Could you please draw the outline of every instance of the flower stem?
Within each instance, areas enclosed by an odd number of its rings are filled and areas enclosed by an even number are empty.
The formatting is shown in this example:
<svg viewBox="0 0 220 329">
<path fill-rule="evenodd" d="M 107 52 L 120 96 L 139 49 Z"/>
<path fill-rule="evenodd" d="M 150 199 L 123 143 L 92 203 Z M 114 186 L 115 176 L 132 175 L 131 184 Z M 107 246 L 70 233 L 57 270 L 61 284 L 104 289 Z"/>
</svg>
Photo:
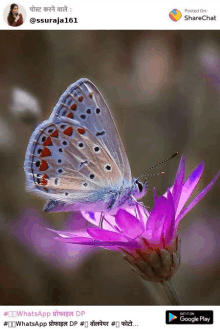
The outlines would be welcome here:
<svg viewBox="0 0 220 329">
<path fill-rule="evenodd" d="M 150 295 L 152 300 L 153 300 L 156 305 L 181 305 L 180 301 L 170 281 L 164 281 L 163 283 L 146 281 L 147 280 L 143 280 L 143 282 L 147 290 L 148 295 Z"/>
<path fill-rule="evenodd" d="M 171 305 L 181 305 L 181 303 L 175 290 L 171 282 L 172 281 L 164 281 L 161 285 L 163 288 L 167 296 L 171 303 Z"/>
</svg>

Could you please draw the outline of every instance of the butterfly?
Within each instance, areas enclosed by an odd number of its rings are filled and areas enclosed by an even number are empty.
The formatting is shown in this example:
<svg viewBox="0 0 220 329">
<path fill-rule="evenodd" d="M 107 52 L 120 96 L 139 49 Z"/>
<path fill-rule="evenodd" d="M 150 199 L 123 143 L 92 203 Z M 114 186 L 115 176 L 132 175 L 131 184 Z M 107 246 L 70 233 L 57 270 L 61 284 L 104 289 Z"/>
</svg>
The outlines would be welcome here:
<svg viewBox="0 0 220 329">
<path fill-rule="evenodd" d="M 116 212 L 119 207 L 133 205 L 139 199 L 145 195 L 147 190 L 147 181 L 142 182 L 132 177 L 129 162 L 123 145 L 110 111 L 101 94 L 92 82 L 87 79 L 82 78 L 69 86 L 59 99 L 48 120 L 44 121 L 36 127 L 30 139 L 26 153 L 24 167 L 27 183 L 27 189 L 48 200 L 44 212 L 71 211 L 78 210 L 83 211 Z"/>
</svg>

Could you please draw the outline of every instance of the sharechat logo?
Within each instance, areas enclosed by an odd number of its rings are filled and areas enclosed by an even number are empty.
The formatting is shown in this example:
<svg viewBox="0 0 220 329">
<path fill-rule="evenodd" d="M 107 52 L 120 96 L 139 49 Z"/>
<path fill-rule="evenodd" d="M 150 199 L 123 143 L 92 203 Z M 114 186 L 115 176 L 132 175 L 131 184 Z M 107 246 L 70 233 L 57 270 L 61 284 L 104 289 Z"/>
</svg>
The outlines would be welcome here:
<svg viewBox="0 0 220 329">
<path fill-rule="evenodd" d="M 176 319 L 177 319 L 177 316 L 176 316 L 171 313 L 169 313 L 169 322 L 171 322 Z"/>
<path fill-rule="evenodd" d="M 170 19 L 174 21 L 175 22 L 179 20 L 182 16 L 181 12 L 177 9 L 173 9 L 169 14 Z"/>
</svg>

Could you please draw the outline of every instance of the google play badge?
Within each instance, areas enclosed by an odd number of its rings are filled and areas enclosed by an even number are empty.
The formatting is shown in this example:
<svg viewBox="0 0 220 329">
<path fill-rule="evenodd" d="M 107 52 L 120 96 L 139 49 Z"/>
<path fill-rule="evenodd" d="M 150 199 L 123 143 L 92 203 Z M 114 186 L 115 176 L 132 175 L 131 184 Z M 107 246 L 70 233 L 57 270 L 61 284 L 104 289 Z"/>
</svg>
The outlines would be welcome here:
<svg viewBox="0 0 220 329">
<path fill-rule="evenodd" d="M 176 316 L 171 313 L 169 313 L 169 322 L 171 322 L 176 319 L 177 319 L 177 316 Z"/>
</svg>

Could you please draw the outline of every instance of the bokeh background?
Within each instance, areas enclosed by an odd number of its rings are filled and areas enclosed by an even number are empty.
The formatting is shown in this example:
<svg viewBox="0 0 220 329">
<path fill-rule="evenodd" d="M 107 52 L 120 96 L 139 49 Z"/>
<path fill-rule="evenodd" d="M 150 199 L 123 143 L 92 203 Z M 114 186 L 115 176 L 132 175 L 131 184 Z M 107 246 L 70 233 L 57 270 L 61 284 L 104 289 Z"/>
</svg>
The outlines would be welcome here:
<svg viewBox="0 0 220 329">
<path fill-rule="evenodd" d="M 44 201 L 26 192 L 23 165 L 27 144 L 35 125 L 48 118 L 62 92 L 72 83 L 83 76 L 93 81 L 102 93 L 111 109 L 127 151 L 133 173 L 136 177 L 144 170 L 178 151 L 186 157 L 186 174 L 190 173 L 201 161 L 205 160 L 205 171 L 196 193 L 211 181 L 220 168 L 220 109 L 220 31 L 23 31 L 0 31 L 0 177 L 1 181 L 0 196 L 0 278 L 0 303 L 6 305 L 154 305 L 155 301 L 145 289 L 141 280 L 131 270 L 120 254 L 107 251 L 61 244 L 53 240 L 54 234 L 44 228 L 65 229 L 83 228 L 87 225 L 78 214 L 43 214 Z M 182 263 L 172 281 L 183 305 L 220 305 L 220 290 L 219 233 L 220 187 L 218 181 L 207 196 L 184 219 L 180 226 Z M 161 194 L 172 184 L 179 160 L 175 159 L 165 164 L 159 169 L 167 173 L 162 177 L 149 177 L 149 189 L 156 187 Z M 152 207 L 154 201 L 150 191 L 144 199 L 145 205 Z"/>
</svg>

